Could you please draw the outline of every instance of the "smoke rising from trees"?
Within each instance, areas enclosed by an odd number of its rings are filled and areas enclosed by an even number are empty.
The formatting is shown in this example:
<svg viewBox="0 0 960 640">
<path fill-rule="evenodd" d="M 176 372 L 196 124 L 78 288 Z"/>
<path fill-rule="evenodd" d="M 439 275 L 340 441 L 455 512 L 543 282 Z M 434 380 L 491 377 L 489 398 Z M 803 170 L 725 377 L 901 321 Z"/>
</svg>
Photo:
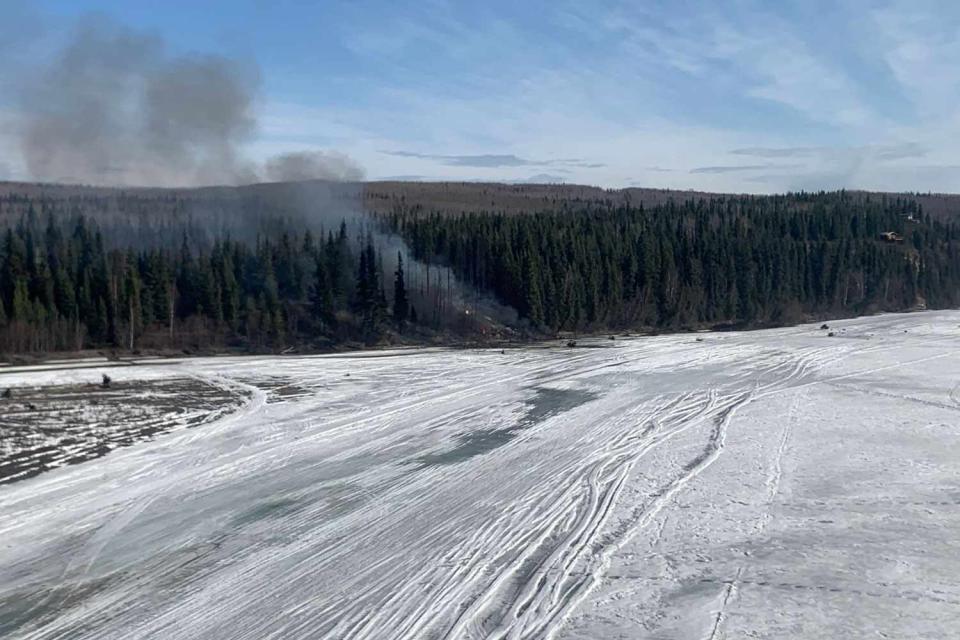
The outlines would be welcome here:
<svg viewBox="0 0 960 640">
<path fill-rule="evenodd" d="M 186 187 L 208 185 L 238 185 L 264 181 L 288 183 L 250 192 L 199 195 L 181 194 L 179 213 L 193 238 L 211 241 L 221 234 L 240 239 L 266 231 L 278 217 L 298 227 L 332 231 L 344 222 L 355 250 L 361 250 L 364 236 L 373 240 L 383 260 L 377 265 L 383 282 L 392 282 L 398 255 L 405 261 L 410 299 L 427 320 L 439 325 L 470 314 L 517 320 L 516 313 L 473 290 L 467 290 L 449 267 L 439 262 L 418 260 L 402 239 L 387 230 L 363 210 L 358 182 L 364 178 L 364 171 L 353 159 L 337 151 L 290 151 L 271 157 L 261 164 L 244 155 L 244 147 L 257 132 L 258 68 L 251 62 L 204 54 L 172 55 L 161 37 L 131 29 L 101 16 L 84 18 L 75 25 L 66 44 L 45 64 L 31 71 L 18 89 L 18 135 L 25 167 L 37 181 L 96 185 Z M 136 234 L 145 247 L 164 240 L 148 230 Z M 349 183 L 336 186 L 317 181 Z"/>
<path fill-rule="evenodd" d="M 364 173 L 348 156 L 334 152 L 290 152 L 268 160 L 262 168 L 244 154 L 243 147 L 257 132 L 256 102 L 259 88 L 259 73 L 255 64 L 207 54 L 172 55 L 160 37 L 124 27 L 104 17 L 85 17 L 75 25 L 66 45 L 46 65 L 32 71 L 18 89 L 19 122 L 18 133 L 24 164 L 31 176 L 36 180 L 107 185 L 186 186 L 314 179 L 337 180 L 361 180 Z"/>
<path fill-rule="evenodd" d="M 344 154 L 337 152 L 291 152 L 278 155 L 266 161 L 264 176 L 271 181 L 294 181 L 309 180 L 358 181 L 363 179 L 364 171 L 354 160 Z"/>
</svg>

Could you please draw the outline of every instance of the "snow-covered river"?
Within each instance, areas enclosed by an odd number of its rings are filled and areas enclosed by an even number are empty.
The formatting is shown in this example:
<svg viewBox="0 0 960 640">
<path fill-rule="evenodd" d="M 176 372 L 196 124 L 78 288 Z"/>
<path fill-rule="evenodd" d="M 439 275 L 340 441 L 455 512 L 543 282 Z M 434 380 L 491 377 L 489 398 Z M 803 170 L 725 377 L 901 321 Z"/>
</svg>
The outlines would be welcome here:
<svg viewBox="0 0 960 640">
<path fill-rule="evenodd" d="M 427 350 L 334 356 L 201 359 L 109 369 L 115 382 L 149 393 L 151 380 L 193 380 L 243 400 L 231 414 L 185 426 L 79 464 L 61 467 L 0 487 L 0 636 L 19 639 L 516 638 L 960 638 L 960 311 L 883 316 L 830 323 L 834 338 L 816 325 L 766 331 L 599 340 L 577 348 L 464 351 Z M 97 368 L 0 373 L 0 386 L 22 387 L 98 381 Z M 106 421 L 97 430 L 123 428 Z"/>
</svg>

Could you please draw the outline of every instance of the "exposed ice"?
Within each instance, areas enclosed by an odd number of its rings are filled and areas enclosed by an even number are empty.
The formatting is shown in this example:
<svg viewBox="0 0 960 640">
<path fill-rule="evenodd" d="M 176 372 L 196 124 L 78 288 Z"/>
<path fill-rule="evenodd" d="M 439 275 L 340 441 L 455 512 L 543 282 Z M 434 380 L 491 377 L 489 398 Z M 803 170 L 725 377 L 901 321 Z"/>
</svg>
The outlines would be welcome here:
<svg viewBox="0 0 960 640">
<path fill-rule="evenodd" d="M 233 414 L 0 487 L 0 636 L 14 638 L 504 638 L 960 638 L 960 311 L 831 321 L 832 339 L 813 325 L 770 331 L 597 340 L 593 349 L 433 350 L 312 357 L 251 357 L 136 364 L 109 370 L 115 382 L 162 381 L 187 377 L 221 388 L 242 389 L 247 402 Z M 84 383 L 96 370 L 23 370 L 0 375 L 0 384 L 19 388 Z"/>
</svg>

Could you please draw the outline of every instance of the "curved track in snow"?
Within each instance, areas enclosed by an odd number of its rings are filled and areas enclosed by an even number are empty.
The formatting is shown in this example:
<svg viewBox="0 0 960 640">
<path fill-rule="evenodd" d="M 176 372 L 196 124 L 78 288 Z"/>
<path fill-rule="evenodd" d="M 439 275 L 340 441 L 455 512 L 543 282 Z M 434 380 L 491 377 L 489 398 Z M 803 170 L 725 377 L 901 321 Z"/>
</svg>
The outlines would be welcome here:
<svg viewBox="0 0 960 640">
<path fill-rule="evenodd" d="M 876 317 L 832 323 L 837 338 L 809 326 L 768 331 L 645 338 L 587 343 L 591 348 L 500 351 L 401 351 L 374 355 L 187 360 L 174 367 L 143 364 L 116 370 L 120 383 L 185 376 L 245 394 L 246 406 L 228 416 L 0 488 L 0 636 L 15 638 L 356 638 L 643 638 L 804 637 L 953 632 L 960 592 L 956 542 L 937 533 L 960 524 L 960 435 L 956 382 L 960 375 L 960 312 Z M 86 370 L 7 373 L 17 386 L 85 382 Z"/>
</svg>

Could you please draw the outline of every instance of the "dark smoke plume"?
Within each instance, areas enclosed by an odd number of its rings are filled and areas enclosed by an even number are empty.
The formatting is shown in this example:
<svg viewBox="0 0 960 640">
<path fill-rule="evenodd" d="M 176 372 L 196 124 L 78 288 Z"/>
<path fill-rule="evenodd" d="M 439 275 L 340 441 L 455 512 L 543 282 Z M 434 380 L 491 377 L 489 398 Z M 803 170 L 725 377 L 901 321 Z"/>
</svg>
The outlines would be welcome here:
<svg viewBox="0 0 960 640">
<path fill-rule="evenodd" d="M 67 44 L 45 68 L 33 70 L 19 91 L 19 136 L 25 167 L 36 180 L 104 185 L 187 186 L 309 179 L 361 180 L 363 171 L 343 154 L 302 152 L 282 155 L 268 161 L 263 170 L 241 153 L 242 146 L 252 138 L 257 128 L 255 105 L 259 81 L 257 66 L 214 55 L 171 56 L 161 38 L 123 27 L 103 17 L 86 17 L 75 26 Z"/>
<path fill-rule="evenodd" d="M 45 68 L 31 69 L 30 78 L 20 89 L 19 137 L 26 167 L 36 180 L 111 186 L 157 186 L 238 185 L 261 181 L 274 183 L 236 189 L 216 189 L 180 194 L 180 209 L 169 214 L 178 216 L 183 226 L 154 226 L 155 220 L 130 221 L 128 211 L 119 215 L 128 235 L 143 245 L 181 241 L 184 236 L 202 245 L 224 235 L 252 241 L 280 223 L 329 233 L 344 223 L 358 250 L 367 237 L 373 239 L 382 256 L 383 282 L 391 283 L 398 255 L 404 259 L 410 298 L 425 322 L 441 326 L 502 323 L 515 326 L 519 321 L 516 312 L 459 281 L 452 269 L 435 259 L 417 260 L 404 241 L 364 211 L 361 192 L 362 168 L 348 156 L 337 152 L 303 151 L 284 153 L 267 160 L 261 168 L 240 151 L 256 132 L 255 101 L 260 80 L 255 66 L 212 55 L 172 56 L 160 37 L 131 30 L 99 16 L 80 21 L 66 46 Z M 111 205 L 102 215 L 110 220 L 119 209 Z"/>
<path fill-rule="evenodd" d="M 185 185 L 214 182 L 235 183 L 248 180 L 255 175 L 249 163 L 243 161 L 236 148 L 256 130 L 251 101 L 257 84 L 256 73 L 224 58 L 213 56 L 169 57 L 160 38 L 131 31 L 102 18 L 86 18 L 77 25 L 68 44 L 45 69 L 40 70 L 23 90 L 21 144 L 27 168 L 36 179 L 104 184 Z"/>
</svg>

